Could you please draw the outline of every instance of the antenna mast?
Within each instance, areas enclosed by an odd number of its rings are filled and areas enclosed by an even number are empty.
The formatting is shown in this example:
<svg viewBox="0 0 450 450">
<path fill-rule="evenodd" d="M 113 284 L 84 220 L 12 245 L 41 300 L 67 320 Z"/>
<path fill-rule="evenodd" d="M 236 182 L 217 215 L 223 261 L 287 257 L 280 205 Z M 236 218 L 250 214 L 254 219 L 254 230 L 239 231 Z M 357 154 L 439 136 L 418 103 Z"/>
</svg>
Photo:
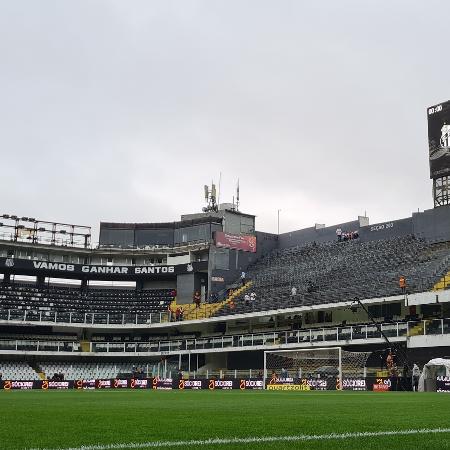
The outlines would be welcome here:
<svg viewBox="0 0 450 450">
<path fill-rule="evenodd" d="M 236 198 L 236 211 L 239 211 L 240 196 L 239 183 L 239 177 L 237 181 Z"/>
<path fill-rule="evenodd" d="M 204 212 L 218 212 L 217 196 L 215 184 L 212 181 L 210 189 L 208 185 L 204 185 L 204 197 L 205 201 L 208 205 L 201 210 Z"/>
</svg>

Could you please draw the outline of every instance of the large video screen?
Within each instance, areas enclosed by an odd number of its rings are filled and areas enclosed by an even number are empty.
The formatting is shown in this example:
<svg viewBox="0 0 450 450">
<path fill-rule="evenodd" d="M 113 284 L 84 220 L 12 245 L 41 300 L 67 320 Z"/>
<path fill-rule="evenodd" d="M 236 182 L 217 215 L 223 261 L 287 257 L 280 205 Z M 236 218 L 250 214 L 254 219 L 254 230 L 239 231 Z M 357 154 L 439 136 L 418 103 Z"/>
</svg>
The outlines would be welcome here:
<svg viewBox="0 0 450 450">
<path fill-rule="evenodd" d="M 248 235 L 235 235 L 218 231 L 216 231 L 215 236 L 215 244 L 217 247 L 235 249 L 250 252 L 256 252 L 256 237 Z"/>
<path fill-rule="evenodd" d="M 428 108 L 427 112 L 428 116 L 428 134 L 429 150 L 430 172 L 430 178 L 439 178 L 450 173 L 450 101 L 445 102 Z"/>
</svg>

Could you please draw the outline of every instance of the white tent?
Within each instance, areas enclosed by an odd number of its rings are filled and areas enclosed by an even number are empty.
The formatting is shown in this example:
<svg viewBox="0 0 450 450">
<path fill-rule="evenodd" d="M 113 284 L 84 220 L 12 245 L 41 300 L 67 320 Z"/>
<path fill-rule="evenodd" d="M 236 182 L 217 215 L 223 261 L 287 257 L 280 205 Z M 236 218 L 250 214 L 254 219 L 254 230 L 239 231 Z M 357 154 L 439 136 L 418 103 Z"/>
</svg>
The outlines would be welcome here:
<svg viewBox="0 0 450 450">
<path fill-rule="evenodd" d="M 422 392 L 425 391 L 436 391 L 436 377 L 442 375 L 446 376 L 450 376 L 450 359 L 437 358 L 431 360 L 426 364 L 424 365 L 423 370 L 419 379 L 419 383 L 418 390 Z"/>
</svg>

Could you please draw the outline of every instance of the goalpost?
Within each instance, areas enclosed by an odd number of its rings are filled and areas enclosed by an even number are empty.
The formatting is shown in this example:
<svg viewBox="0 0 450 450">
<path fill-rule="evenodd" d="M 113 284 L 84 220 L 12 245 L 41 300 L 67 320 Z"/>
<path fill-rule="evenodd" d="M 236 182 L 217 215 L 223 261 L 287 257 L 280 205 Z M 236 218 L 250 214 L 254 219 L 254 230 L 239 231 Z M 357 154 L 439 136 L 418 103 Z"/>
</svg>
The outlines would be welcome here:
<svg viewBox="0 0 450 450">
<path fill-rule="evenodd" d="M 273 388 L 283 388 L 290 389 L 289 386 L 298 387 L 300 391 L 303 385 L 306 389 L 317 389 L 321 390 L 332 389 L 341 390 L 343 386 L 343 380 L 353 379 L 363 379 L 366 375 L 366 363 L 371 352 L 351 352 L 343 350 L 339 347 L 330 347 L 326 348 L 317 348 L 269 351 L 264 351 L 264 388 L 269 385 Z"/>
</svg>

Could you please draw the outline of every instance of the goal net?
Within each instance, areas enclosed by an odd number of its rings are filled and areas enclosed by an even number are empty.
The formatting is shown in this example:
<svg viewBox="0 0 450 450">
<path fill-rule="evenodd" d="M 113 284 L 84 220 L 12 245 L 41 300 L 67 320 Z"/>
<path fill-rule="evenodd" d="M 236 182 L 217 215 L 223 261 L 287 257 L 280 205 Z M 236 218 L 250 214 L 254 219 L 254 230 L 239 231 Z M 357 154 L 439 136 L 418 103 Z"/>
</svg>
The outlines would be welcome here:
<svg viewBox="0 0 450 450">
<path fill-rule="evenodd" d="M 271 351 L 264 352 L 264 373 L 265 387 L 269 389 L 304 390 L 336 390 L 344 389 L 351 385 L 353 389 L 358 382 L 365 386 L 366 362 L 371 352 L 351 352 L 343 350 L 339 347 L 332 347 L 328 348 L 302 349 Z"/>
</svg>

